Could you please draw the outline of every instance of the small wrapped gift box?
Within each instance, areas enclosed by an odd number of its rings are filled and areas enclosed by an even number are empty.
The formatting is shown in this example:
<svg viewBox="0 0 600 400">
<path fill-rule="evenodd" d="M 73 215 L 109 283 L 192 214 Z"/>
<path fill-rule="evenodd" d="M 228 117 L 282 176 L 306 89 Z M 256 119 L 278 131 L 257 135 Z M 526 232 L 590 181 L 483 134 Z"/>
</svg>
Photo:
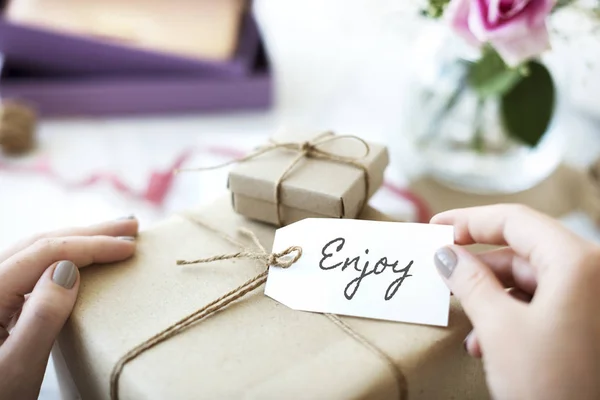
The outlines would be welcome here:
<svg viewBox="0 0 600 400">
<path fill-rule="evenodd" d="M 311 217 L 355 218 L 369 199 L 383 183 L 384 172 L 389 162 L 386 146 L 365 142 L 357 137 L 326 133 L 321 135 L 307 134 L 281 134 L 274 138 L 274 143 L 258 150 L 238 163 L 230 172 L 228 185 L 232 195 L 234 209 L 246 217 L 277 225 L 284 225 Z"/>
<path fill-rule="evenodd" d="M 191 325 L 138 355 L 124 365 L 113 399 L 287 399 L 487 399 L 481 363 L 467 356 L 461 343 L 471 326 L 455 301 L 451 306 L 449 328 L 442 328 L 347 317 L 331 317 L 318 313 L 295 311 L 265 296 L 261 285 L 218 312 Z M 118 264 L 88 267 L 82 270 L 78 301 L 58 340 L 58 346 L 66 364 L 81 398 L 88 400 L 110 399 L 111 378 L 116 366 L 130 350 L 187 316 L 191 316 L 266 269 L 260 262 L 243 259 L 215 262 L 193 267 L 176 266 L 175 259 L 193 259 L 240 251 L 225 235 L 241 242 L 246 248 L 253 245 L 238 234 L 238 229 L 243 226 L 254 233 L 269 252 L 276 229 L 272 226 L 249 220 L 233 212 L 226 198 L 213 205 L 184 215 L 175 216 L 139 234 L 136 257 Z M 365 219 L 390 220 L 367 206 L 360 217 Z"/>
</svg>

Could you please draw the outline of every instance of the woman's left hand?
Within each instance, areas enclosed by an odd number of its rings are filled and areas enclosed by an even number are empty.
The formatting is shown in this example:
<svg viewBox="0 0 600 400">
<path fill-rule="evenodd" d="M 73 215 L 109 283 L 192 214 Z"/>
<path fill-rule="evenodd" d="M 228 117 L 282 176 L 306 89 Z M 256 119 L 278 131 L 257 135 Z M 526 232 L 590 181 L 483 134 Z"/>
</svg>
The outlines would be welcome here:
<svg viewBox="0 0 600 400">
<path fill-rule="evenodd" d="M 75 304 L 79 286 L 79 275 L 78 268 L 98 263 L 108 263 L 127 259 L 134 254 L 138 222 L 133 216 L 88 227 L 67 229 L 36 236 L 0 253 L 0 393 L 8 399 L 37 399 L 52 346 Z"/>
</svg>

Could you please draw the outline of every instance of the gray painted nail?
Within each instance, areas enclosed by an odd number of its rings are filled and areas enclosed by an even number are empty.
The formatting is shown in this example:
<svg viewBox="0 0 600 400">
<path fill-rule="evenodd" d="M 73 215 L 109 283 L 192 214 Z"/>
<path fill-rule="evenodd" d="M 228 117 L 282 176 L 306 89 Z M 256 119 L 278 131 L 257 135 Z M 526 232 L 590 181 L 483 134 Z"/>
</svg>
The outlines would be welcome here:
<svg viewBox="0 0 600 400">
<path fill-rule="evenodd" d="M 70 261 L 60 261 L 57 265 L 55 269 L 53 274 L 52 279 L 55 283 L 67 289 L 71 289 L 74 285 L 77 279 L 77 273 L 78 275 L 77 266 Z"/>
<path fill-rule="evenodd" d="M 118 236 L 120 237 L 116 237 L 116 239 L 128 241 L 135 241 L 135 237 L 131 236 Z"/>
<path fill-rule="evenodd" d="M 118 218 L 118 220 L 131 220 L 135 219 L 135 216 L 132 214 L 130 214 L 130 215 Z"/>
<path fill-rule="evenodd" d="M 438 270 L 441 275 L 448 279 L 452 274 L 456 267 L 458 259 L 455 253 L 448 247 L 445 247 L 438 250 L 435 254 L 434 260 L 436 266 Z"/>
</svg>

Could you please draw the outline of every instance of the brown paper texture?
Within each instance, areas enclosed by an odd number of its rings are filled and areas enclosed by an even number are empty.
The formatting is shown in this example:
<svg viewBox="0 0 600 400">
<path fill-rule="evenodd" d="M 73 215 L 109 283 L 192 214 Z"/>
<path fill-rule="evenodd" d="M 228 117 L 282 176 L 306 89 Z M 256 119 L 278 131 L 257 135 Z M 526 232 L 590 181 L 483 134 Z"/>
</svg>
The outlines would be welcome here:
<svg viewBox="0 0 600 400">
<path fill-rule="evenodd" d="M 274 203 L 261 200 L 238 194 L 232 193 L 232 203 L 234 211 L 246 217 L 275 225 L 278 223 L 277 214 L 273 212 Z M 330 218 L 329 216 L 296 208 L 280 205 L 281 219 L 284 225 L 290 224 L 306 218 Z"/>
<path fill-rule="evenodd" d="M 343 331 L 322 314 L 294 311 L 265 296 L 260 288 L 239 301 L 143 354 L 125 367 L 120 383 L 121 399 L 379 399 L 399 399 L 398 387 L 390 367 Z M 237 251 L 237 248 L 208 230 L 180 216 L 175 216 L 139 234 L 137 255 L 132 259 L 118 264 L 88 267 L 82 270 L 79 298 L 73 313 L 59 337 L 59 346 L 83 399 L 109 399 L 109 375 L 117 360 L 134 346 L 261 272 L 265 267 L 251 261 L 239 260 L 184 267 L 174 265 L 176 259 L 192 259 Z M 347 317 L 341 317 L 344 322 L 390 356 L 407 377 L 411 399 L 487 399 L 480 362 L 467 356 L 460 344 L 471 327 L 457 303 L 452 303 L 449 328 L 440 328 Z M 236 228 L 243 226 L 255 232 L 266 248 L 270 248 L 275 231 L 273 227 L 246 219 L 234 213 L 226 198 L 195 213 L 196 217 L 236 238 Z M 383 215 L 367 206 L 362 216 L 385 219 Z"/>
<path fill-rule="evenodd" d="M 327 160 L 306 158 L 299 161 L 293 169 L 284 178 L 281 184 L 281 204 L 292 209 L 307 211 L 306 216 L 320 215 L 339 218 L 353 218 L 357 216 L 365 195 L 364 171 L 354 166 Z M 240 163 L 230 171 L 228 185 L 232 193 L 263 202 L 262 209 L 258 212 L 263 218 L 246 215 L 267 222 L 277 221 L 277 211 L 275 203 L 275 191 L 277 182 L 298 153 L 291 150 L 277 149 L 253 159 Z M 368 198 L 382 185 L 384 171 L 389 162 L 387 149 L 381 145 L 370 143 L 370 153 L 365 159 L 356 160 L 368 168 L 370 183 Z M 361 156 L 364 152 L 364 148 L 357 140 L 347 139 L 341 139 L 318 146 L 319 148 L 345 156 Z M 279 136 L 275 140 L 301 142 L 316 136 L 310 135 Z M 252 208 L 242 203 L 237 203 L 236 210 L 240 211 Z"/>
<path fill-rule="evenodd" d="M 232 193 L 232 204 L 235 212 L 250 218 L 277 225 L 277 216 L 273 214 L 272 209 L 273 204 L 271 203 Z M 290 224 L 306 218 L 331 218 L 327 216 L 317 213 L 281 205 L 281 216 L 284 224 Z M 361 214 L 361 219 L 367 219 L 385 221 L 393 221 L 392 218 L 378 211 L 371 207 L 366 207 Z"/>
</svg>

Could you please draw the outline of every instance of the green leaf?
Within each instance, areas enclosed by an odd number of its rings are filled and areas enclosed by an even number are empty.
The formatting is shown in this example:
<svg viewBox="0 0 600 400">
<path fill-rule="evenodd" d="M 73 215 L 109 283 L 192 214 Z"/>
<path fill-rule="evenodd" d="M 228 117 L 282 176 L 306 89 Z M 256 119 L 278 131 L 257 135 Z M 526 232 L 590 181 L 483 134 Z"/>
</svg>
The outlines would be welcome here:
<svg viewBox="0 0 600 400">
<path fill-rule="evenodd" d="M 426 8 L 421 10 L 421 15 L 427 17 L 436 19 L 442 17 L 445 10 L 450 0 L 429 0 Z"/>
<path fill-rule="evenodd" d="M 553 12 L 560 10 L 562 8 L 569 6 L 574 3 L 575 3 L 576 0 L 557 0 L 552 11 Z"/>
<path fill-rule="evenodd" d="M 549 126 L 553 115 L 555 102 L 555 89 L 551 74 L 544 65 L 536 61 L 528 62 L 528 75 L 524 76 L 512 89 L 501 98 L 501 112 L 504 126 L 508 134 L 531 146 L 537 145 Z"/>
<path fill-rule="evenodd" d="M 468 83 L 479 96 L 484 98 L 489 97 L 501 96 L 509 91 L 519 82 L 522 76 L 518 68 L 509 68 L 496 51 L 489 47 L 484 50 L 482 57 L 476 62 L 470 64 L 468 74 Z"/>
</svg>

